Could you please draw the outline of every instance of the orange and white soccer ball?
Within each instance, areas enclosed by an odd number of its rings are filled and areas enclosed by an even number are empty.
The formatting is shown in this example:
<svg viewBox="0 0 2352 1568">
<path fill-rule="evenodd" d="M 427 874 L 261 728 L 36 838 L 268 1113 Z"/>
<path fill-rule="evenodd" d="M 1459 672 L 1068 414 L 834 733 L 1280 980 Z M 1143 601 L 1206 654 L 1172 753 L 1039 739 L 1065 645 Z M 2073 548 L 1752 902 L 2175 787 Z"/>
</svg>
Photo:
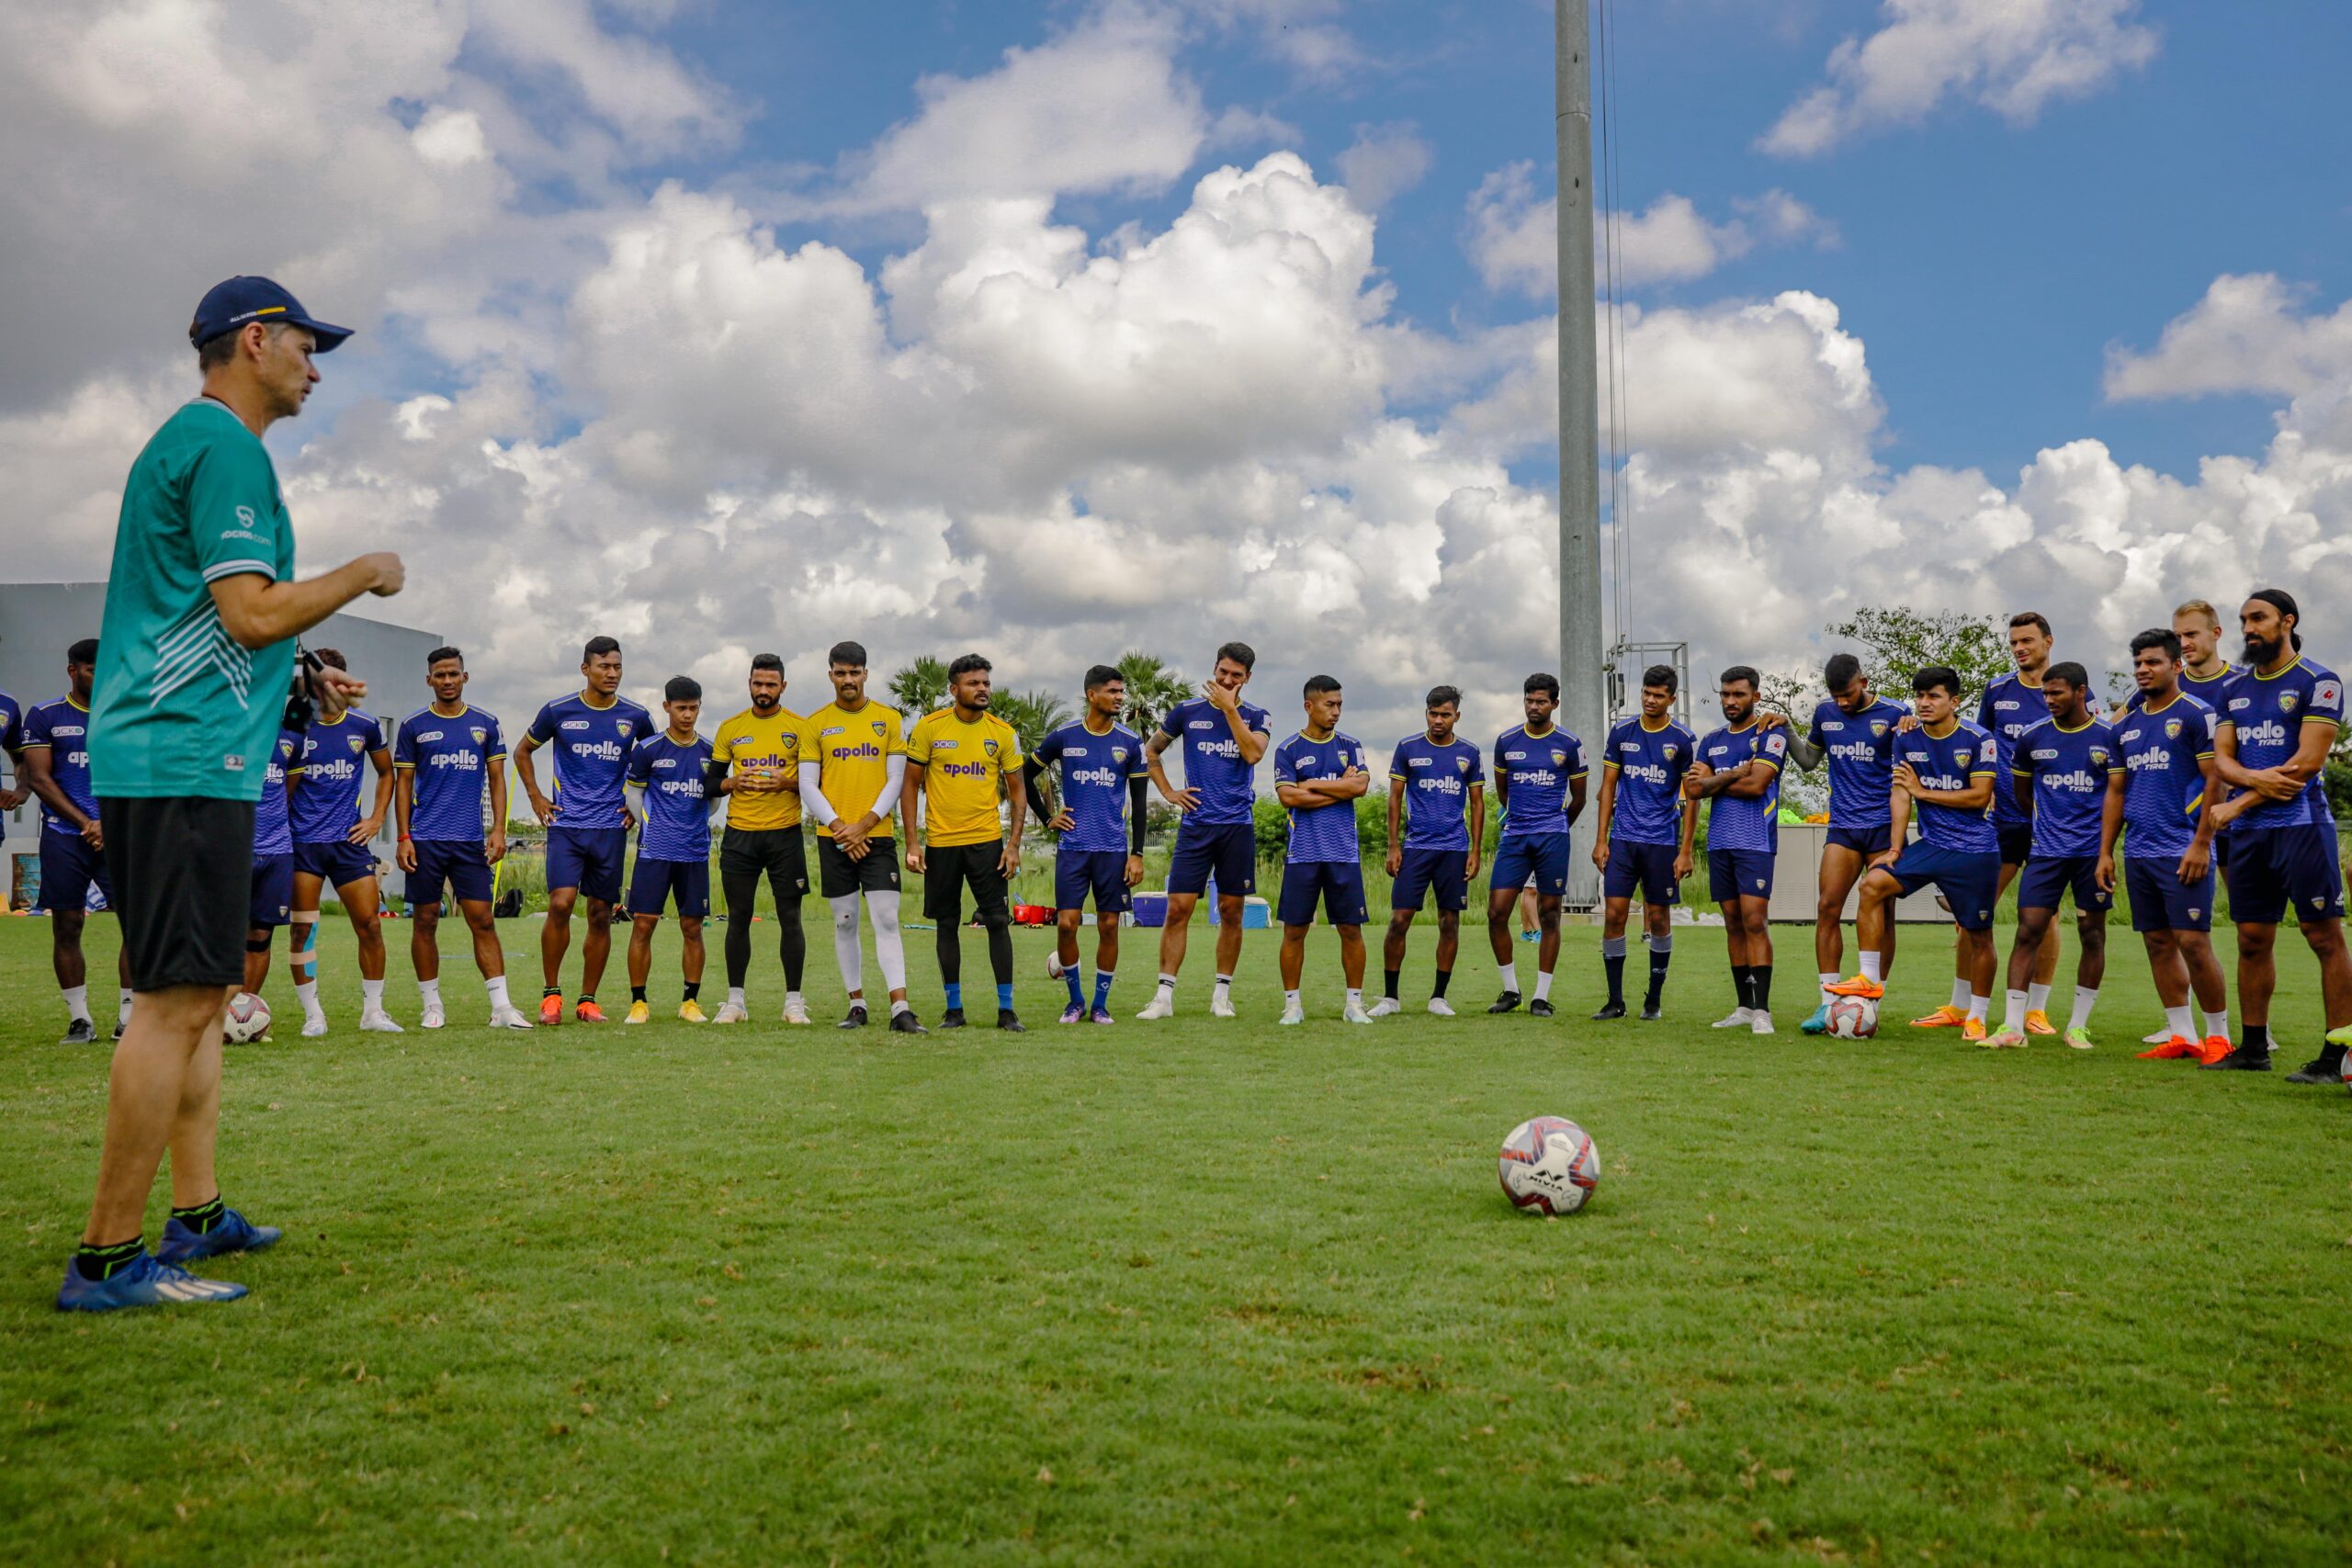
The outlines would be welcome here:
<svg viewBox="0 0 2352 1568">
<path fill-rule="evenodd" d="M 1563 1117 L 1541 1116 L 1521 1123 L 1505 1139 L 1499 1162 L 1499 1184 L 1514 1206 L 1522 1212 L 1544 1215 L 1564 1215 L 1577 1212 L 1589 1201 L 1600 1180 L 1600 1165 L 1594 1141 L 1578 1124 Z"/>
<path fill-rule="evenodd" d="M 230 1000 L 225 1016 L 224 1037 L 230 1043 L 247 1043 L 259 1039 L 268 1032 L 272 1020 L 271 1010 L 264 998 L 256 994 L 240 991 Z"/>
<path fill-rule="evenodd" d="M 1826 1016 L 1826 1032 L 1833 1037 L 1844 1039 L 1863 1039 L 1874 1036 L 1879 1026 L 1878 1003 L 1866 998 L 1841 996 L 1830 999 Z"/>
</svg>

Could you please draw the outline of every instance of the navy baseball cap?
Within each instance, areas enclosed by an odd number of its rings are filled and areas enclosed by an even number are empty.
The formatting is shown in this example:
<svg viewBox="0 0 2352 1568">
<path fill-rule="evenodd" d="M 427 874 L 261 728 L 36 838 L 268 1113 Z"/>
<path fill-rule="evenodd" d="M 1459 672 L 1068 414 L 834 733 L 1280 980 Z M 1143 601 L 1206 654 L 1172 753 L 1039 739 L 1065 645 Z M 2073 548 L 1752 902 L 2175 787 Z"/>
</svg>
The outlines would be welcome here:
<svg viewBox="0 0 2352 1568">
<path fill-rule="evenodd" d="M 209 290 L 199 304 L 188 332 L 191 344 L 199 348 L 212 339 L 254 321 L 301 325 L 314 333 L 314 353 L 330 352 L 352 335 L 352 330 L 322 322 L 311 317 L 289 292 L 269 278 L 256 276 L 240 276 L 225 280 Z"/>
</svg>

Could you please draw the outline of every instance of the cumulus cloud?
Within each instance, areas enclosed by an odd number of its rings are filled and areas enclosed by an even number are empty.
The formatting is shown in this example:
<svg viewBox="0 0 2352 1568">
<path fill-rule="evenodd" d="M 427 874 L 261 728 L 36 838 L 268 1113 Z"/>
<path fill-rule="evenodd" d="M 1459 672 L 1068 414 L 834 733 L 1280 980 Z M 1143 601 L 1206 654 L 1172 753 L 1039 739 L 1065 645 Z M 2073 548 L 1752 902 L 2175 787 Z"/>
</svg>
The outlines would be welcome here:
<svg viewBox="0 0 2352 1568">
<path fill-rule="evenodd" d="M 1434 152 L 1410 123 L 1358 127 L 1356 141 L 1338 156 L 1338 171 L 1351 197 L 1366 211 L 1376 211 L 1420 183 L 1433 164 Z"/>
<path fill-rule="evenodd" d="M 1775 189 L 1732 203 L 1736 216 L 1717 222 L 1705 218 L 1688 197 L 1664 193 L 1643 210 L 1620 216 L 1614 229 L 1617 276 L 1627 287 L 1694 280 L 1763 244 L 1811 243 L 1825 248 L 1838 243 L 1837 230 L 1786 191 Z M 1556 292 L 1557 198 L 1537 192 L 1532 163 L 1517 162 L 1493 171 L 1476 187 L 1467 204 L 1465 248 L 1487 288 L 1542 299 Z M 1611 234 L 1596 229 L 1596 246 L 1611 244 Z"/>
<path fill-rule="evenodd" d="M 1189 10 L 1222 28 L 1250 28 L 1263 48 L 1309 80 L 1329 82 L 1370 63 L 1357 39 L 1336 20 L 1342 13 L 1341 0 L 1182 0 Z"/>
<path fill-rule="evenodd" d="M 2120 346 L 2109 351 L 2105 383 L 2106 396 L 2116 400 L 2189 397 L 2218 393 L 2252 393 L 2298 397 L 2352 378 L 2352 299 L 2343 303 L 2331 314 L 2300 313 L 2311 292 L 2268 274 L 2221 276 L 2196 306 L 2165 326 L 2156 348 L 2143 355 Z"/>
<path fill-rule="evenodd" d="M 1758 141 L 1761 150 L 1783 156 L 1815 156 L 1857 136 L 1893 126 L 1916 124 L 1951 98 L 1970 99 L 2016 125 L 2030 124 L 2052 100 L 2086 96 L 2154 59 L 2161 43 L 2156 30 L 2134 21 L 2140 0 L 1883 0 L 1882 28 L 1865 39 L 1847 38 L 1828 56 L 1825 82 L 1799 97 Z"/>
</svg>

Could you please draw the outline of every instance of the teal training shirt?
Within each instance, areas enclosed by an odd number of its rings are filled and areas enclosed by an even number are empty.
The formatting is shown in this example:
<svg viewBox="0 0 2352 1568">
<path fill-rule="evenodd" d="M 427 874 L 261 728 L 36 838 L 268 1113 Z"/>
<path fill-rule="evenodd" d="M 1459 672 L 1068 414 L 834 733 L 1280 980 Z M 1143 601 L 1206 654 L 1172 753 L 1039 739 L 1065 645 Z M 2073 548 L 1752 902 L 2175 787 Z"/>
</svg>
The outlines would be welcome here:
<svg viewBox="0 0 2352 1568">
<path fill-rule="evenodd" d="M 126 479 L 101 629 L 89 745 L 96 795 L 105 798 L 198 797 L 256 801 L 280 722 L 292 671 L 292 640 L 249 651 L 232 639 L 212 602 L 209 583 L 243 572 L 290 581 L 295 554 L 291 525 L 266 446 L 225 404 L 201 398 L 178 410 L 147 443 Z"/>
</svg>

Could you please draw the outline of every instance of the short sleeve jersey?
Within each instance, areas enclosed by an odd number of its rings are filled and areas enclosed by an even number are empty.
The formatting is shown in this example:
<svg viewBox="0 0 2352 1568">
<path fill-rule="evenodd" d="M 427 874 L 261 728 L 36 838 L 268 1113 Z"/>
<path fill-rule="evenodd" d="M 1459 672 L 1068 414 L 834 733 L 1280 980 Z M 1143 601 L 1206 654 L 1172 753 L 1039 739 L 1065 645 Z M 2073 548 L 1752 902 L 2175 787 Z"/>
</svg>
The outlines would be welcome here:
<svg viewBox="0 0 2352 1568">
<path fill-rule="evenodd" d="M 888 781 L 888 758 L 906 754 L 902 718 L 898 710 L 870 699 L 853 713 L 832 703 L 807 716 L 797 755 L 801 765 L 816 764 L 820 790 L 837 813 L 854 821 L 876 804 Z M 889 836 L 897 800 L 882 802 L 873 837 Z M 831 825 L 819 826 L 820 837 L 832 837 Z"/>
<path fill-rule="evenodd" d="M 2036 856 L 2075 857 L 2099 853 L 2104 804 L 2111 777 L 2124 769 L 2111 727 L 2095 718 L 2070 731 L 2050 717 L 2024 731 L 2013 750 L 2013 775 L 2019 790 L 2032 790 L 2032 852 Z"/>
<path fill-rule="evenodd" d="M 419 840 L 478 842 L 484 839 L 487 788 L 493 769 L 503 764 L 506 754 L 499 722 L 493 716 L 468 705 L 458 716 L 447 716 L 429 706 L 407 716 L 398 728 L 394 747 L 394 768 L 412 773 L 411 837 Z"/>
<path fill-rule="evenodd" d="M 1987 731 L 1963 719 L 1942 737 L 1934 736 L 1924 724 L 1898 737 L 1894 760 L 1910 766 L 1925 788 L 1942 791 L 1965 791 L 1977 777 L 1994 777 L 1996 795 L 2003 777 L 1997 765 L 1997 743 Z M 1966 854 L 1998 853 L 2000 845 L 1989 807 L 1969 808 L 1915 800 L 1912 807 L 1924 841 L 1935 847 Z"/>
<path fill-rule="evenodd" d="M 1354 800 L 1341 800 L 1317 807 L 1289 807 L 1290 832 L 1286 863 L 1352 863 L 1360 859 Z M 1273 752 L 1277 783 L 1301 784 L 1341 777 L 1351 768 L 1365 771 L 1368 762 L 1361 742 L 1338 730 L 1320 741 L 1312 739 L 1302 731 L 1281 742 Z"/>
<path fill-rule="evenodd" d="M 609 704 L 594 705 L 576 692 L 544 705 L 526 732 L 533 741 L 553 752 L 555 791 L 552 827 L 608 829 L 625 827 L 624 780 L 629 759 L 639 742 L 660 728 L 644 706 L 616 694 Z"/>
<path fill-rule="evenodd" d="M 2278 767 L 2297 754 L 2304 725 L 2324 724 L 2340 729 L 2344 720 L 2343 685 L 2335 672 L 2301 655 L 2285 668 L 2267 676 L 2248 670 L 2227 688 L 2218 722 L 2233 730 L 2236 760 L 2242 767 L 2256 770 Z M 2233 830 L 2246 832 L 2311 824 L 2332 824 L 2334 818 L 2319 775 L 2315 774 L 2294 798 L 2250 807 L 2233 823 Z"/>
<path fill-rule="evenodd" d="M 714 755 L 713 743 L 697 735 L 684 743 L 674 739 L 666 728 L 640 742 L 632 751 L 626 780 L 645 789 L 645 814 L 639 835 L 639 858 L 647 860 L 692 863 L 708 860 L 711 840 L 706 793 L 706 771 Z"/>
<path fill-rule="evenodd" d="M 713 761 L 729 767 L 738 778 L 750 773 L 793 780 L 797 768 L 804 716 L 781 706 L 765 716 L 750 707 L 726 719 L 718 728 L 713 742 Z M 797 792 L 786 791 L 729 794 L 728 825 L 752 832 L 789 828 L 801 822 L 802 807 Z"/>
<path fill-rule="evenodd" d="M 2222 705 L 2222 699 L 2230 684 L 2246 672 L 2246 666 L 2233 663 L 2227 665 L 2219 674 L 2208 677 L 2198 677 L 2184 668 L 2179 678 L 2179 688 L 2183 694 L 2199 699 L 2218 714 Z"/>
<path fill-rule="evenodd" d="M 254 801 L 261 792 L 266 757 L 278 730 L 293 668 L 291 638 L 250 651 L 231 638 L 211 599 L 209 583 L 244 573 L 283 582 L 294 577 L 295 540 L 270 458 L 261 441 L 223 404 L 200 398 L 174 413 L 144 447 L 126 478 L 101 627 L 91 742 L 96 794 L 115 797 L 187 796 Z"/>
<path fill-rule="evenodd" d="M 1470 847 L 1467 811 L 1470 795 L 1483 786 L 1485 776 L 1479 747 L 1457 737 L 1441 745 L 1421 731 L 1400 740 L 1393 751 L 1390 769 L 1391 787 L 1403 790 L 1406 817 L 1402 849 L 1410 850 L 1467 851 Z"/>
<path fill-rule="evenodd" d="M 1849 714 L 1833 700 L 1817 704 L 1808 732 L 1809 744 L 1826 752 L 1829 794 L 1829 826 L 1850 830 L 1866 830 L 1889 824 L 1895 726 L 1910 713 L 1906 705 L 1878 696 L 1860 713 Z"/>
<path fill-rule="evenodd" d="M 925 838 L 930 847 L 950 847 L 994 842 L 1004 836 L 998 807 L 1001 781 L 1007 773 L 1018 773 L 1023 759 L 1017 733 L 1003 719 L 984 711 L 975 722 L 964 723 L 952 706 L 931 712 L 918 721 L 906 745 L 909 762 L 924 768 Z"/>
<path fill-rule="evenodd" d="M 1981 698 L 1974 723 L 1994 738 L 1997 750 L 1996 764 L 1997 775 L 1993 821 L 2000 828 L 2022 826 L 2023 815 L 2005 784 L 2015 764 L 2013 752 L 2018 739 L 2027 729 L 2050 716 L 2046 696 L 2039 685 L 2028 684 L 2019 673 L 2013 671 L 1988 683 Z M 2098 705 L 2094 696 L 2089 702 L 2095 715 Z"/>
<path fill-rule="evenodd" d="M 1698 759 L 1719 773 L 1758 760 L 1770 771 L 1770 780 L 1761 796 L 1747 799 L 1724 793 L 1713 796 L 1708 827 L 1709 850 L 1776 852 L 1781 779 L 1789 738 L 1785 728 L 1766 729 L 1753 721 L 1742 728 L 1719 728 L 1698 743 Z"/>
<path fill-rule="evenodd" d="M 1075 853 L 1125 853 L 1131 843 L 1126 815 L 1132 780 L 1149 776 L 1140 736 L 1128 728 L 1114 723 L 1107 733 L 1097 734 L 1080 721 L 1063 726 L 1046 737 L 1032 755 L 1041 764 L 1058 767 L 1061 804 L 1070 812 L 1073 826 L 1060 840 L 1061 849 Z"/>
<path fill-rule="evenodd" d="M 255 856 L 290 854 L 293 851 L 288 786 L 289 772 L 300 757 L 302 739 L 300 733 L 282 728 L 266 757 L 264 773 L 264 787 L 256 804 L 253 850 Z"/>
<path fill-rule="evenodd" d="M 296 844 L 345 843 L 360 819 L 359 800 L 371 756 L 385 750 L 379 722 L 361 710 L 346 710 L 334 720 L 314 719 L 304 732 L 292 773 L 295 781 L 290 801 L 291 829 Z"/>
<path fill-rule="evenodd" d="M 1695 739 L 1688 728 L 1671 718 L 1653 731 L 1635 715 L 1612 727 L 1604 750 L 1603 765 L 1616 773 L 1618 778 L 1611 824 L 1611 838 L 1632 843 L 1678 844 L 1679 840 L 1680 784 L 1696 751 Z"/>
<path fill-rule="evenodd" d="M 2158 709 L 2137 705 L 2128 708 L 2114 725 L 2116 747 L 2127 773 L 2122 852 L 2128 856 L 2177 858 L 2190 848 L 2204 802 L 2203 762 L 2212 756 L 2213 710 L 2199 698 L 2180 694 Z"/>
<path fill-rule="evenodd" d="M 1520 838 L 1568 831 L 1566 811 L 1574 780 L 1588 776 L 1587 761 L 1579 738 L 1556 725 L 1538 735 L 1530 733 L 1523 725 L 1502 732 L 1494 744 L 1494 776 L 1503 790 L 1504 820 L 1500 837 Z"/>
<path fill-rule="evenodd" d="M 1227 716 L 1204 698 L 1196 698 L 1175 705 L 1162 717 L 1160 730 L 1182 744 L 1184 785 L 1198 792 L 1199 805 L 1186 818 L 1205 827 L 1251 823 L 1254 806 L 1254 767 L 1244 759 Z M 1261 735 L 1271 734 L 1271 716 L 1267 710 L 1244 701 L 1238 707 L 1245 729 Z"/>
<path fill-rule="evenodd" d="M 34 705 L 25 716 L 23 749 L 48 750 L 51 777 L 84 814 L 96 819 L 98 814 L 92 771 L 89 734 L 92 725 L 92 712 L 69 695 Z M 43 803 L 42 821 L 46 828 L 74 835 L 81 830 Z"/>
</svg>

